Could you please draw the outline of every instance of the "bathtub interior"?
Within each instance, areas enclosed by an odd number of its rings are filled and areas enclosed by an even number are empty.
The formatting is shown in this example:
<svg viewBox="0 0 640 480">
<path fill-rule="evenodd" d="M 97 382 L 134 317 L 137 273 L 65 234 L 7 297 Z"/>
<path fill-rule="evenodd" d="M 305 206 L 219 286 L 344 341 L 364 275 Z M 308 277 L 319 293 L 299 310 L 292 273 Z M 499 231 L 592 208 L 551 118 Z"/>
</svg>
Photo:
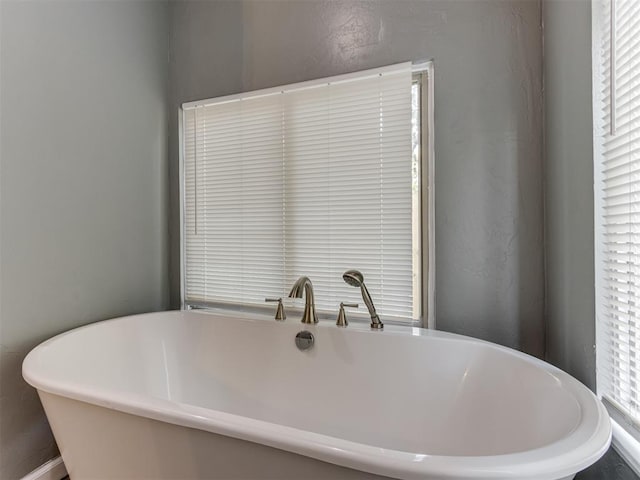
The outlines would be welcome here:
<svg viewBox="0 0 640 480">
<path fill-rule="evenodd" d="M 315 348 L 303 353 L 295 348 L 294 336 L 304 326 L 294 321 L 281 323 L 224 317 L 202 313 L 176 313 L 160 316 L 144 316 L 115 320 L 79 330 L 49 342 L 36 360 L 41 374 L 72 389 L 77 386 L 132 395 L 145 395 L 170 402 L 220 411 L 383 448 L 432 455 L 459 456 L 488 456 L 521 452 L 547 446 L 569 435 L 581 421 L 582 407 L 562 378 L 513 352 L 480 342 L 438 335 L 411 336 L 406 334 L 338 329 L 330 325 L 306 327 L 316 335 Z"/>
</svg>

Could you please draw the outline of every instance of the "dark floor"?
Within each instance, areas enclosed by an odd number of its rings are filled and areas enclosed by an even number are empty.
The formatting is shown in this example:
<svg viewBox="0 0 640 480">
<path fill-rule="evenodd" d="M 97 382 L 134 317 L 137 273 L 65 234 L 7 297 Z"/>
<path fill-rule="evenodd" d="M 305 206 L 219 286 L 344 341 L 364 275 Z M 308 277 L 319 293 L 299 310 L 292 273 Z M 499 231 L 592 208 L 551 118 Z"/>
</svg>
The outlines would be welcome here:
<svg viewBox="0 0 640 480">
<path fill-rule="evenodd" d="M 611 447 L 603 458 L 591 467 L 575 476 L 575 480 L 639 480 L 639 478 Z"/>
<path fill-rule="evenodd" d="M 640 480 L 613 449 L 611 448 L 601 460 L 586 470 L 576 475 L 575 480 Z M 68 475 L 61 480 L 69 480 Z"/>
</svg>

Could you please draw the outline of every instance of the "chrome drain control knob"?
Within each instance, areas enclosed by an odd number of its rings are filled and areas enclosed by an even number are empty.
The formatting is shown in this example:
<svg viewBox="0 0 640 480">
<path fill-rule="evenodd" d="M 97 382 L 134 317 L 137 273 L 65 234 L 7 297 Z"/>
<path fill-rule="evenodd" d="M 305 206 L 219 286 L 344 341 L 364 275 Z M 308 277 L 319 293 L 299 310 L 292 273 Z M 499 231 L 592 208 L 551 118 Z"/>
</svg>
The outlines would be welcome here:
<svg viewBox="0 0 640 480">
<path fill-rule="evenodd" d="M 304 330 L 297 333 L 295 340 L 296 345 L 299 350 L 304 351 L 308 350 L 312 348 L 314 344 L 314 337 L 312 333 L 308 331 Z"/>
</svg>

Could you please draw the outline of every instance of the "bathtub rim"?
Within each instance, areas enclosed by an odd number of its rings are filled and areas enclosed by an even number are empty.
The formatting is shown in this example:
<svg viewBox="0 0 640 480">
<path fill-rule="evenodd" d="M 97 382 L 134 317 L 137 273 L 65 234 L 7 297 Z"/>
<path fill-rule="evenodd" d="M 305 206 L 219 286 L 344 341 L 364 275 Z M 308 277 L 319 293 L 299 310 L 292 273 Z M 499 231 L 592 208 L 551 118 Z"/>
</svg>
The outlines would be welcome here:
<svg viewBox="0 0 640 480">
<path fill-rule="evenodd" d="M 526 361 L 557 377 L 580 405 L 581 421 L 568 435 L 554 442 L 538 448 L 521 452 L 482 456 L 457 456 L 431 455 L 387 449 L 229 413 L 138 394 L 118 392 L 48 379 L 37 373 L 36 358 L 46 346 L 61 338 L 85 329 L 112 322 L 130 321 L 141 317 L 165 315 L 185 319 L 191 315 L 210 315 L 213 321 L 218 316 L 225 318 L 232 316 L 247 322 L 263 322 L 268 317 L 235 315 L 213 311 L 208 312 L 175 310 L 118 317 L 86 325 L 64 332 L 45 341 L 31 350 L 24 360 L 22 371 L 24 380 L 39 391 L 126 413 L 261 444 L 335 464 L 380 475 L 402 478 L 418 478 L 425 475 L 435 475 L 442 478 L 477 479 L 511 478 L 549 480 L 570 476 L 594 463 L 606 452 L 611 441 L 611 426 L 606 409 L 589 389 L 565 372 L 539 359 L 513 349 L 463 335 L 411 327 L 392 326 L 383 332 L 372 332 L 364 325 L 356 325 L 350 330 L 376 335 L 393 335 L 429 337 L 481 344 Z M 336 328 L 327 322 L 322 322 L 314 328 Z M 585 414 L 592 414 L 585 422 Z"/>
</svg>

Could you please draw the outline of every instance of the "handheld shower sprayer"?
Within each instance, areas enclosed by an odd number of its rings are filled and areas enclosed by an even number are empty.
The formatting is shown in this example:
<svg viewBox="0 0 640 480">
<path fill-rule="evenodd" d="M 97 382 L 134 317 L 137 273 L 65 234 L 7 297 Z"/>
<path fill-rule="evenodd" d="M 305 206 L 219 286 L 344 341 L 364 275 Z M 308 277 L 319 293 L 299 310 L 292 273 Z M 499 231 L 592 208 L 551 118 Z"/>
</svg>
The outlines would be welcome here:
<svg viewBox="0 0 640 480">
<path fill-rule="evenodd" d="M 363 300 L 368 309 L 371 319 L 371 329 L 382 329 L 384 326 L 376 312 L 373 302 L 364 282 L 363 274 L 357 270 L 346 270 L 343 275 L 343 280 L 348 284 L 354 287 L 360 287 Z"/>
</svg>

